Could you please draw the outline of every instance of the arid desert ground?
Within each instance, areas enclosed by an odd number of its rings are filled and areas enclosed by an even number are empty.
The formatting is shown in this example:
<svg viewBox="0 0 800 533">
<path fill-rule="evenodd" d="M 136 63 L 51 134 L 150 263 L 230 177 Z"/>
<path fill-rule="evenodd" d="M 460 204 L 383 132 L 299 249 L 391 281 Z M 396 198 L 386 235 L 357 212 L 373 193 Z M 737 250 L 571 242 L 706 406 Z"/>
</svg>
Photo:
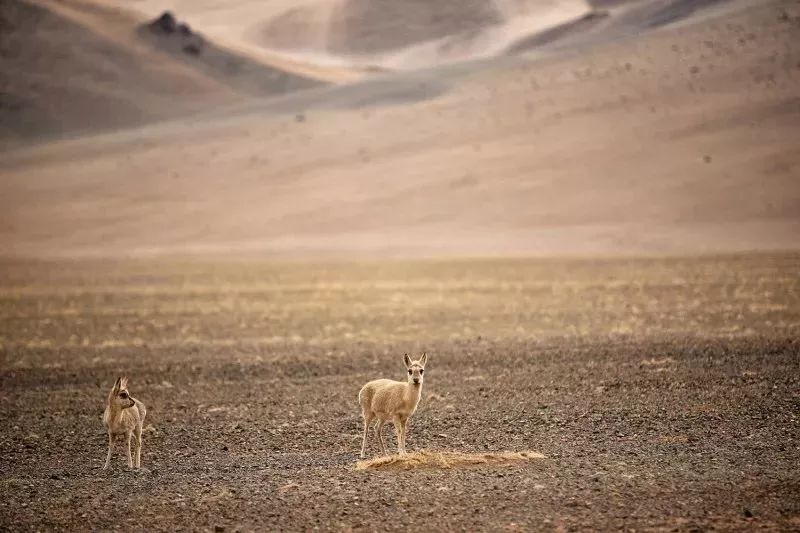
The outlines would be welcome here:
<svg viewBox="0 0 800 533">
<path fill-rule="evenodd" d="M 8 0 L 0 7 L 0 530 L 380 531 L 799 530 L 800 519 L 800 3 L 793 1 L 580 0 L 425 2 L 419 0 L 199 1 Z M 358 470 L 361 430 L 357 391 L 370 378 L 404 379 L 403 352 L 429 355 L 421 404 L 411 420 L 408 449 L 467 453 L 538 452 L 545 457 L 508 465 Z M 105 472 L 106 435 L 101 420 L 106 394 L 118 375 L 128 375 L 131 394 L 147 405 L 141 470 L 128 470 L 120 447 Z M 176 16 L 152 22 L 167 8 Z"/>
<path fill-rule="evenodd" d="M 2 518 L 6 529 L 86 529 L 371 530 L 419 528 L 423 530 L 748 529 L 789 530 L 798 528 L 798 386 L 800 382 L 800 293 L 797 254 L 666 260 L 506 260 L 285 264 L 245 262 L 4 263 L 2 342 Z M 509 467 L 391 471 L 356 471 L 362 429 L 355 395 L 365 381 L 380 376 L 403 379 L 403 351 L 429 351 L 422 403 L 411 423 L 408 448 L 469 452 L 537 450 L 547 458 Z M 142 471 L 128 471 L 119 450 L 109 471 L 103 472 L 106 438 L 100 423 L 101 406 L 115 374 L 131 376 L 130 392 L 148 404 Z"/>
</svg>

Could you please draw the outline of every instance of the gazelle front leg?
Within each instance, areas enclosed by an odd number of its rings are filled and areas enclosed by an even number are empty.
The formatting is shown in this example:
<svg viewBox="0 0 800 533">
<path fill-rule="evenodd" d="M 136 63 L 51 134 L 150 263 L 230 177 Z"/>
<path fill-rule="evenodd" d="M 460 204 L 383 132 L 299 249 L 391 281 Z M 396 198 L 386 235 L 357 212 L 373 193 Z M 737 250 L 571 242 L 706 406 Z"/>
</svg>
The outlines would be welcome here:
<svg viewBox="0 0 800 533">
<path fill-rule="evenodd" d="M 396 415 L 393 417 L 393 421 L 396 433 L 397 439 L 398 453 L 402 455 L 405 453 L 404 446 L 404 441 L 403 420 L 400 415 Z"/>
<path fill-rule="evenodd" d="M 131 451 L 131 441 L 133 432 L 132 431 L 127 433 L 127 450 L 128 466 L 129 468 L 133 468 L 133 461 Z"/>
<path fill-rule="evenodd" d="M 402 442 L 403 452 L 406 453 L 406 447 L 408 428 L 410 417 L 405 417 L 401 419 L 402 423 Z"/>
<path fill-rule="evenodd" d="M 114 441 L 113 435 L 109 431 L 108 436 L 108 449 L 107 456 L 103 470 L 109 469 L 111 459 Z"/>
<path fill-rule="evenodd" d="M 136 469 L 140 468 L 141 462 L 142 435 L 142 429 L 141 425 L 138 425 L 135 430 L 134 434 L 135 440 L 135 460 L 134 465 Z"/>
</svg>

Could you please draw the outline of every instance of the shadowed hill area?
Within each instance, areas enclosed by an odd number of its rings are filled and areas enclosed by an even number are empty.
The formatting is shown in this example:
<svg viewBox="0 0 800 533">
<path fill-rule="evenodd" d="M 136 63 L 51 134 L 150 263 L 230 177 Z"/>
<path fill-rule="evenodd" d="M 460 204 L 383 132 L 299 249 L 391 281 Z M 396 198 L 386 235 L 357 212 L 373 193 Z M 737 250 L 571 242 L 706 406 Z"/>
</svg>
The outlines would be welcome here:
<svg viewBox="0 0 800 533">
<path fill-rule="evenodd" d="M 185 23 L 180 22 L 169 12 L 165 12 L 157 19 L 149 23 L 139 25 L 136 31 L 137 35 L 156 49 L 170 55 L 187 66 L 204 74 L 208 77 L 226 84 L 239 93 L 256 97 L 276 96 L 321 85 L 321 82 L 279 70 L 258 62 L 252 58 L 236 54 L 221 48 L 208 41 L 203 35 L 194 31 Z"/>
<path fill-rule="evenodd" d="M 202 49 L 193 54 L 182 50 L 177 53 L 166 36 L 149 35 L 144 39 L 135 30 L 143 22 L 124 12 L 94 4 L 5 0 L 0 5 L 0 53 L 2 60 L 0 103 L 0 143 L 5 144 L 44 137 L 79 134 L 128 127 L 171 118 L 240 101 L 244 98 L 279 94 L 320 84 L 315 81 L 284 73 L 222 49 L 205 40 Z"/>
</svg>

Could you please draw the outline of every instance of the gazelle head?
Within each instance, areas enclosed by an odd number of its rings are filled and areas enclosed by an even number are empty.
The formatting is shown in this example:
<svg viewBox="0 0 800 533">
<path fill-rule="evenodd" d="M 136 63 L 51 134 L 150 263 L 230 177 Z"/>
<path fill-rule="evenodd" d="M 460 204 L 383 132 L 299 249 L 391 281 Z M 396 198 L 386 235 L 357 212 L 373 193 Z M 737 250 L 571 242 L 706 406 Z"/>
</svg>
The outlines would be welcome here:
<svg viewBox="0 0 800 533">
<path fill-rule="evenodd" d="M 119 409 L 126 409 L 134 406 L 135 404 L 128 391 L 127 386 L 128 381 L 126 377 L 118 377 L 108 397 L 109 404 Z"/>
<path fill-rule="evenodd" d="M 418 360 L 411 360 L 408 354 L 404 354 L 404 361 L 407 369 L 408 377 L 408 383 L 414 385 L 421 385 L 423 381 L 424 368 L 427 361 L 427 353 L 423 352 Z"/>
</svg>

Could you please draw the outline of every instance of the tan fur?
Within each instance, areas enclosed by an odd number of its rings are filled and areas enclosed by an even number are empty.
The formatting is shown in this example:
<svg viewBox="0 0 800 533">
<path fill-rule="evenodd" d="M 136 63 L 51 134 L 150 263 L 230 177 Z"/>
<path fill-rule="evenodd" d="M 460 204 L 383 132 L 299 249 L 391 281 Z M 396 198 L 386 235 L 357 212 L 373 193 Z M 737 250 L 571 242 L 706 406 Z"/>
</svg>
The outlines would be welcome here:
<svg viewBox="0 0 800 533">
<path fill-rule="evenodd" d="M 397 434 L 399 454 L 405 454 L 405 444 L 409 420 L 416 410 L 421 397 L 424 367 L 427 361 L 427 354 L 423 353 L 419 360 L 412 361 L 406 353 L 404 359 L 408 375 L 406 383 L 385 379 L 380 379 L 368 382 L 359 392 L 359 403 L 361 407 L 364 424 L 362 446 L 360 457 L 365 458 L 368 432 L 373 420 L 377 420 L 375 429 L 378 442 L 384 455 L 386 451 L 382 435 L 383 426 L 387 421 L 392 420 Z"/>
<path fill-rule="evenodd" d="M 146 409 L 143 403 L 130 396 L 127 387 L 127 378 L 118 377 L 108 396 L 105 410 L 103 416 L 103 423 L 107 429 L 108 435 L 108 451 L 104 469 L 109 468 L 114 442 L 114 438 L 119 435 L 125 435 L 127 439 L 127 456 L 129 468 L 140 468 L 141 461 L 142 431 L 143 424 L 146 414 Z M 135 464 L 131 452 L 131 439 L 135 435 Z"/>
</svg>

